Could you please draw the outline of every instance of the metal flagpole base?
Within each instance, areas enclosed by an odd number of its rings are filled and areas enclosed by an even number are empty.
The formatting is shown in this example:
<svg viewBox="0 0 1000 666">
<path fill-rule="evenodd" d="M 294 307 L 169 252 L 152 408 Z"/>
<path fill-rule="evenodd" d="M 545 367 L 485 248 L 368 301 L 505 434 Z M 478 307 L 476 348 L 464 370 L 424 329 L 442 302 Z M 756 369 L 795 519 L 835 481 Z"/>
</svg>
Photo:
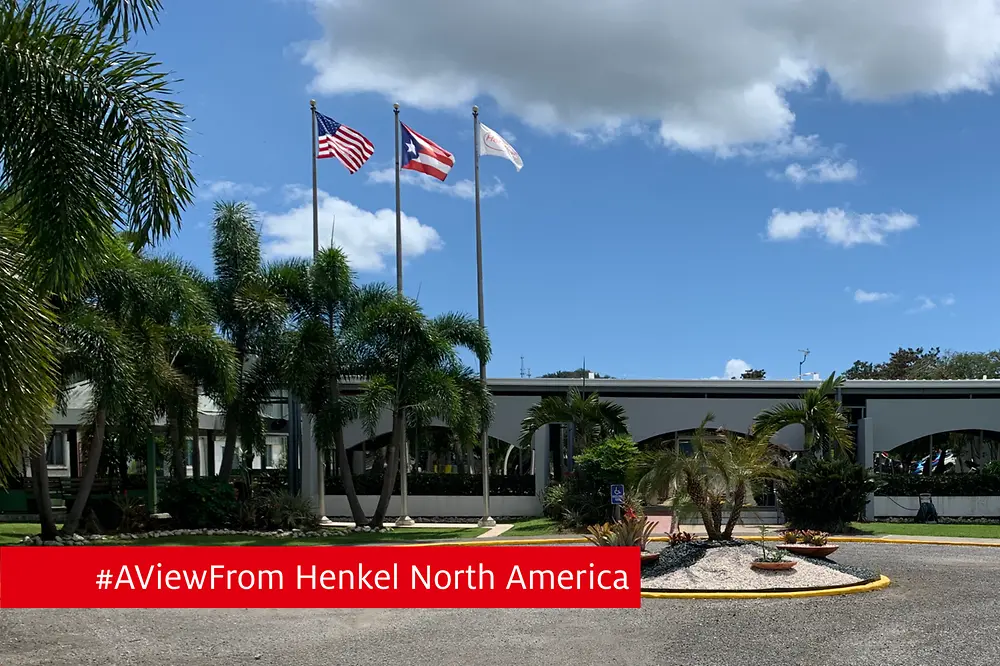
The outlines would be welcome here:
<svg viewBox="0 0 1000 666">
<path fill-rule="evenodd" d="M 491 528 L 496 526 L 496 521 L 491 517 L 487 515 L 479 520 L 478 526 L 484 528 Z"/>
<path fill-rule="evenodd" d="M 408 516 L 401 516 L 395 521 L 395 526 L 400 527 L 409 527 L 415 524 L 414 520 Z"/>
<path fill-rule="evenodd" d="M 322 527 L 333 527 L 334 523 L 329 518 L 325 516 L 321 516 L 319 520 L 319 525 Z"/>
</svg>

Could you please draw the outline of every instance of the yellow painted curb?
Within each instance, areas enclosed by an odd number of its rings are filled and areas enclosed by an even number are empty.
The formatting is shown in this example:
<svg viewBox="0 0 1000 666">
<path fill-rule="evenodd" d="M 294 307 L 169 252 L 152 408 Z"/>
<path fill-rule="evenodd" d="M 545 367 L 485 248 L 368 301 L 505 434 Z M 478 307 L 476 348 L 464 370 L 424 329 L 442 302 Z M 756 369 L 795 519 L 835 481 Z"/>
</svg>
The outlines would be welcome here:
<svg viewBox="0 0 1000 666">
<path fill-rule="evenodd" d="M 887 588 L 891 583 L 890 579 L 883 575 L 879 580 L 854 586 L 828 589 L 779 592 L 641 592 L 642 598 L 663 599 L 758 599 L 781 598 L 804 598 L 853 594 L 872 591 Z"/>
<path fill-rule="evenodd" d="M 990 542 L 970 542 L 946 540 L 893 539 L 874 537 L 844 537 L 830 536 L 828 542 L 853 543 L 875 543 L 909 545 L 923 545 L 956 546 L 996 548 L 1000 547 L 1000 541 Z M 762 537 L 737 537 L 749 541 L 760 541 Z M 765 537 L 765 541 L 782 541 L 782 537 Z M 654 537 L 650 540 L 670 540 L 665 538 Z"/>
<path fill-rule="evenodd" d="M 450 546 L 478 546 L 551 545 L 581 543 L 587 543 L 587 539 L 582 537 L 555 538 L 497 539 L 453 542 L 449 541 L 418 543 L 407 543 L 385 544 L 389 546 L 403 547 Z M 890 539 L 874 537 L 829 537 L 829 542 L 916 545 L 957 546 L 974 547 L 1000 548 L 1000 540 L 993 542 L 964 542 L 945 540 Z M 748 541 L 761 541 L 761 536 L 737 536 L 736 538 Z M 649 541 L 664 542 L 669 541 L 669 537 L 663 536 L 652 536 Z M 783 541 L 782 537 L 768 536 L 763 540 L 779 542 Z"/>
</svg>

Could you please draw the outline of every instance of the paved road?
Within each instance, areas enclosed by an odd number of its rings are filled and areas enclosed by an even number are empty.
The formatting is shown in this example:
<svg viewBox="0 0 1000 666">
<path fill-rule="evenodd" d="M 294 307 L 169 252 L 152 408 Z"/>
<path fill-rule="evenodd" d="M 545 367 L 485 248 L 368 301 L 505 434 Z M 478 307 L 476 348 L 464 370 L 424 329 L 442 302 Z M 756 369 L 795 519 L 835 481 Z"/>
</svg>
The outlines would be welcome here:
<svg viewBox="0 0 1000 666">
<path fill-rule="evenodd" d="M 754 666 L 759 664 L 806 665 L 994 665 L 1000 663 L 996 595 L 1000 572 L 1000 549 L 956 547 L 843 544 L 838 559 L 880 570 L 895 581 L 889 589 L 861 595 L 803 600 L 710 601 L 646 600 L 642 609 L 612 611 L 346 611 L 342 610 L 152 611 L 0 611 L 0 662 L 3 666 L 156 664 L 309 666 L 397 664 L 401 666 L 466 666 L 472 664 L 569 666 L 727 665 Z"/>
</svg>

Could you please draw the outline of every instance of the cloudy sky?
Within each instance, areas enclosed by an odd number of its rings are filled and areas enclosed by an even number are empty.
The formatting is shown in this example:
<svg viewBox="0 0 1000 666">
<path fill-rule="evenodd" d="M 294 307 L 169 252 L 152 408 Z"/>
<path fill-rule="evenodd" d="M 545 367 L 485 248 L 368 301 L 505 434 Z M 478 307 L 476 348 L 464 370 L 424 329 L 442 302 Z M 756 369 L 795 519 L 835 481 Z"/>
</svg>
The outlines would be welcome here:
<svg viewBox="0 0 1000 666">
<path fill-rule="evenodd" d="M 534 374 L 586 365 L 618 377 L 722 377 L 746 367 L 764 368 L 770 378 L 795 376 L 803 347 L 812 350 L 804 370 L 829 374 L 861 359 L 880 360 L 899 346 L 994 349 L 999 317 L 988 258 L 1000 237 L 995 225 L 999 102 L 992 95 L 1000 68 L 1000 7 L 992 0 L 534 0 L 528 12 L 498 0 L 422 0 L 419 12 L 407 0 L 218 0 L 170 3 L 160 27 L 140 41 L 181 78 L 179 97 L 187 106 L 200 190 L 183 229 L 169 245 L 210 271 L 210 208 L 215 199 L 251 200 L 258 211 L 268 257 L 274 259 L 311 252 L 310 97 L 322 112 L 359 131 L 375 144 L 374 157 L 354 175 L 332 159 L 319 162 L 321 242 L 344 246 L 362 280 L 395 282 L 395 218 L 392 102 L 400 103 L 402 121 L 457 156 L 446 182 L 406 171 L 402 187 L 404 279 L 406 291 L 432 313 L 476 309 L 471 105 L 480 105 L 482 121 L 514 143 L 525 164 L 519 173 L 505 160 L 484 157 L 481 167 L 487 323 L 494 342 L 493 376 L 517 376 L 522 355 Z"/>
</svg>

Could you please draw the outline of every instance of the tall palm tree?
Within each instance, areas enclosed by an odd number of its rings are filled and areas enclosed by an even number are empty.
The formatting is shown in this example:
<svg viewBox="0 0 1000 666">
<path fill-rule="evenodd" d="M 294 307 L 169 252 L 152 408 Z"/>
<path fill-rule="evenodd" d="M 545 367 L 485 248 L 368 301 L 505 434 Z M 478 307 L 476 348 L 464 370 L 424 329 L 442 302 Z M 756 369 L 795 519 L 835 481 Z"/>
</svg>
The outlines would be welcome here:
<svg viewBox="0 0 1000 666">
<path fill-rule="evenodd" d="M 722 430 L 709 431 L 706 425 L 714 419 L 714 415 L 709 413 L 692 436 L 692 451 L 690 455 L 670 449 L 661 452 L 646 463 L 644 472 L 638 484 L 640 492 L 648 497 L 673 498 L 675 508 L 689 502 L 699 514 L 710 540 L 731 540 L 734 528 L 739 522 L 742 511 L 752 498 L 751 485 L 755 480 L 783 478 L 787 475 L 776 449 L 770 443 L 770 432 L 744 436 Z M 723 508 L 728 505 L 730 509 L 729 519 L 723 524 Z"/>
<path fill-rule="evenodd" d="M 475 320 L 463 314 L 445 314 L 429 320 L 414 300 L 399 296 L 369 308 L 355 330 L 366 381 L 360 395 L 359 410 L 368 433 L 373 437 L 378 423 L 386 408 L 392 415 L 392 433 L 379 501 L 369 525 L 381 528 L 399 470 L 399 457 L 405 442 L 407 426 L 426 423 L 435 418 L 441 419 L 454 430 L 462 441 L 473 442 L 481 427 L 486 427 L 492 417 L 492 399 L 488 390 L 471 370 L 461 362 L 456 348 L 464 348 L 483 361 L 489 361 L 491 348 L 488 336 Z"/>
<path fill-rule="evenodd" d="M 87 461 L 78 492 L 62 529 L 66 534 L 76 531 L 99 467 L 105 437 L 110 433 L 119 438 L 150 436 L 153 422 L 165 414 L 176 452 L 183 450 L 184 421 L 197 411 L 191 401 L 199 385 L 221 400 L 231 395 L 235 372 L 235 358 L 228 344 L 211 328 L 211 305 L 197 283 L 195 270 L 172 258 L 145 259 L 120 245 L 117 258 L 95 273 L 80 298 L 68 303 L 63 319 L 63 372 L 85 377 L 91 384 Z M 175 471 L 185 470 L 183 456 L 179 465 L 175 462 Z"/>
<path fill-rule="evenodd" d="M 548 396 L 543 398 L 529 409 L 527 416 L 522 420 L 519 444 L 522 448 L 530 448 L 535 433 L 547 424 L 556 423 L 573 423 L 581 452 L 592 443 L 620 434 L 628 434 L 627 416 L 623 407 L 611 401 L 601 399 L 597 393 L 592 393 L 584 397 L 577 388 L 573 386 L 566 396 Z"/>
<path fill-rule="evenodd" d="M 233 399 L 224 404 L 225 442 L 219 473 L 220 479 L 227 480 L 233 469 L 237 439 L 245 456 L 251 463 L 255 452 L 262 451 L 265 445 L 265 426 L 262 411 L 274 392 L 280 387 L 282 377 L 281 340 L 289 308 L 284 298 L 273 290 L 262 262 L 257 217 L 249 203 L 217 202 L 214 209 L 214 235 L 213 252 L 215 268 L 215 279 L 211 286 L 219 327 L 235 348 L 237 368 L 236 390 Z"/>
<path fill-rule="evenodd" d="M 192 177 L 184 135 L 183 107 L 170 99 L 169 78 L 149 56 L 128 50 L 129 33 L 152 26 L 160 9 L 161 0 L 92 0 L 89 12 L 76 5 L 38 0 L 24 0 L 0 4 L 0 206 L 15 223 L 16 244 L 0 243 L 0 265 L 8 283 L 0 292 L 0 338 L 20 341 L 16 352 L 0 347 L 0 376 L 11 376 L 0 402 L 10 410 L 4 421 L 11 424 L 0 444 L 5 460 L 27 448 L 33 449 L 32 474 L 42 522 L 42 538 L 54 538 L 43 438 L 46 417 L 45 398 L 54 399 L 54 336 L 45 336 L 46 305 L 58 318 L 63 300 L 79 292 L 96 266 L 112 253 L 111 242 L 116 229 L 133 230 L 138 246 L 168 235 L 191 198 Z M 22 311 L 27 327 L 21 329 L 11 312 L 28 292 L 38 305 Z M 34 370 L 24 371 L 25 360 L 34 356 Z M 22 284 L 11 289 L 10 277 Z"/>
<path fill-rule="evenodd" d="M 755 431 L 775 433 L 787 426 L 797 424 L 804 426 L 804 448 L 820 457 L 831 457 L 835 455 L 849 455 L 853 448 L 853 440 L 847 419 L 835 397 L 836 390 L 842 386 L 844 379 L 833 373 L 817 387 L 807 390 L 798 402 L 782 403 L 762 412 L 755 418 L 754 427 Z"/>
<path fill-rule="evenodd" d="M 394 296 L 387 286 L 380 284 L 357 287 L 345 253 L 339 248 L 330 248 L 321 252 L 315 261 L 295 259 L 272 264 L 268 269 L 269 283 L 288 302 L 294 326 L 287 355 L 287 384 L 296 395 L 301 396 L 308 410 L 316 418 L 315 433 L 317 443 L 327 452 L 336 455 L 341 479 L 354 521 L 358 525 L 366 524 L 366 515 L 358 499 L 344 441 L 344 426 L 357 416 L 357 401 L 341 394 L 340 383 L 343 377 L 358 373 L 358 341 L 354 330 L 363 320 L 370 308 L 390 300 Z"/>
</svg>

